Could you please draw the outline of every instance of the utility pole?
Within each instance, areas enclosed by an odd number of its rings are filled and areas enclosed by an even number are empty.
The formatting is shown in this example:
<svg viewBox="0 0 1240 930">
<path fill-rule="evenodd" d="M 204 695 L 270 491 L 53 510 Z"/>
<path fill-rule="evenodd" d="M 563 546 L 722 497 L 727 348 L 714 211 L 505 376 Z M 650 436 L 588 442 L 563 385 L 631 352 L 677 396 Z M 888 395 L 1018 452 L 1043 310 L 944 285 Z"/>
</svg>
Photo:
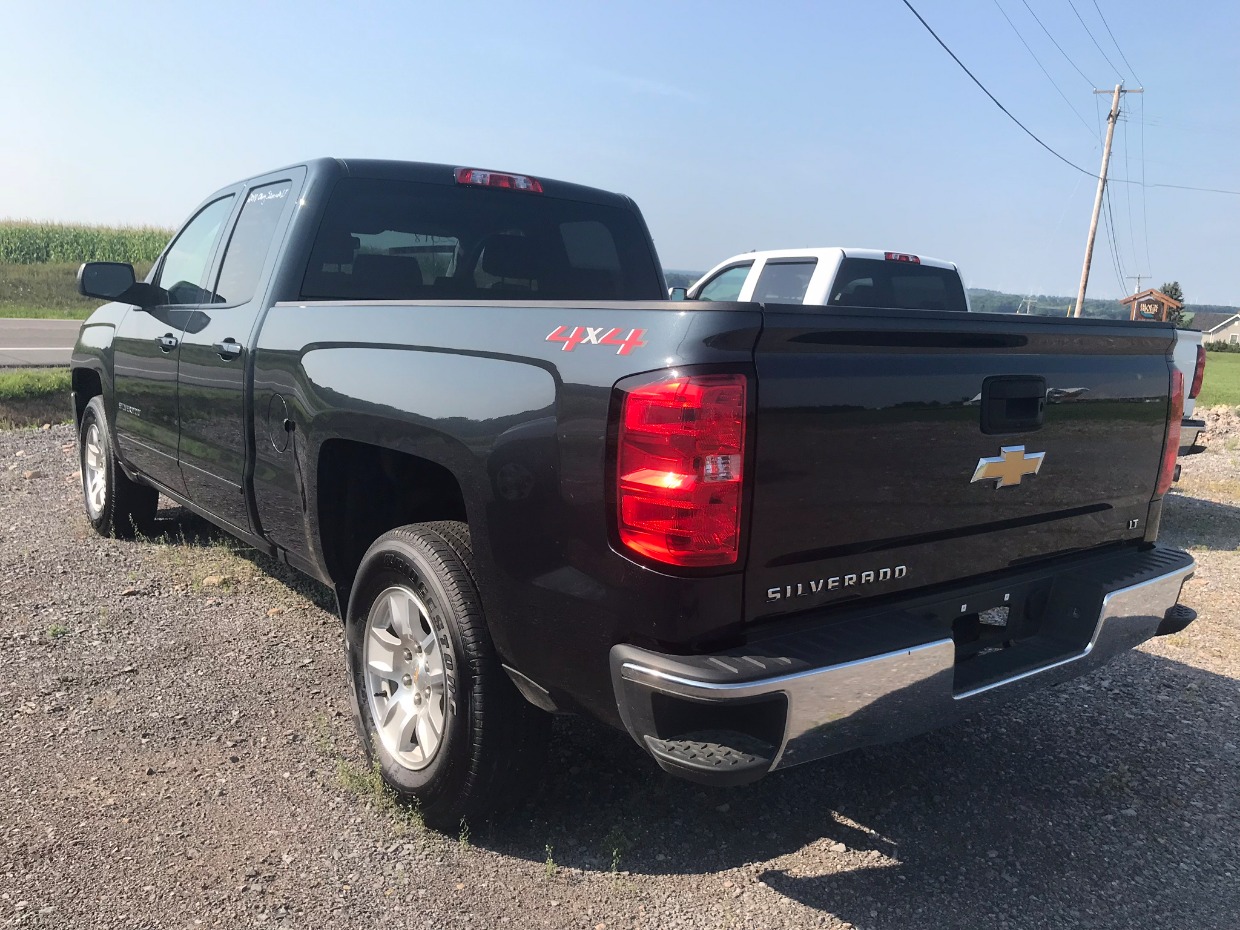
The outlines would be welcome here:
<svg viewBox="0 0 1240 930">
<path fill-rule="evenodd" d="M 1103 152 L 1098 184 L 1088 237 L 1080 285 L 1073 315 L 1075 317 L 1081 316 L 1088 280 L 1096 234 L 1106 183 L 1107 173 L 1115 126 L 1118 121 L 1121 93 L 1142 93 L 1143 89 L 1124 90 L 1122 84 L 1116 85 L 1113 91 L 1113 101 L 1108 117 L 1108 125 Z M 1094 94 L 1101 94 L 1109 92 L 1095 89 Z"/>
<path fill-rule="evenodd" d="M 1137 280 L 1134 289 L 1134 294 L 1140 292 L 1140 281 L 1153 276 L 1147 274 L 1140 274 L 1136 275 L 1129 275 L 1125 278 Z"/>
</svg>

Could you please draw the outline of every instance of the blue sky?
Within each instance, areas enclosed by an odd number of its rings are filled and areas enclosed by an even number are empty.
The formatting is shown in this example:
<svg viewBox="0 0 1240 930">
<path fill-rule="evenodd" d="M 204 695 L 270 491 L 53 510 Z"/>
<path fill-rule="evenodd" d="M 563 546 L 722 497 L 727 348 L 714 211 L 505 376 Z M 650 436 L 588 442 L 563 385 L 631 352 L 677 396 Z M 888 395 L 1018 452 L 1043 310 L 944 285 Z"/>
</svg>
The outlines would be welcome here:
<svg viewBox="0 0 1240 930">
<path fill-rule="evenodd" d="M 407 158 L 521 171 L 624 191 L 642 206 L 666 268 L 702 269 L 738 251 L 805 245 L 854 245 L 917 252 L 958 261 L 971 285 L 1023 292 L 1075 294 L 1096 183 L 1038 148 L 983 95 L 898 0 L 803 3 L 339 3 L 67 4 L 47 1 L 8 8 L 0 45 L 0 217 L 177 225 L 210 190 L 250 174 L 317 155 Z M 1116 137 L 1111 176 L 1141 179 L 1150 182 L 1240 190 L 1240 55 L 1240 3 L 1071 0 L 1103 49 L 1096 48 L 1067 0 L 1026 0 L 1084 76 L 1056 49 L 1021 0 L 912 0 L 923 16 L 1008 109 L 1053 148 L 1091 173 L 1099 168 L 1101 99 L 1090 88 L 1143 82 L 1145 95 L 1128 97 Z M 1151 273 L 1143 287 L 1177 277 L 1191 301 L 1239 304 L 1240 196 L 1153 188 L 1115 184 L 1110 192 L 1123 273 Z M 1090 297 L 1118 297 L 1134 284 L 1119 281 L 1104 228 L 1095 255 Z M 1042 72 L 999 10 L 1006 12 L 1076 111 Z M 1099 7 L 1135 72 L 1135 78 L 1106 32 Z"/>
</svg>

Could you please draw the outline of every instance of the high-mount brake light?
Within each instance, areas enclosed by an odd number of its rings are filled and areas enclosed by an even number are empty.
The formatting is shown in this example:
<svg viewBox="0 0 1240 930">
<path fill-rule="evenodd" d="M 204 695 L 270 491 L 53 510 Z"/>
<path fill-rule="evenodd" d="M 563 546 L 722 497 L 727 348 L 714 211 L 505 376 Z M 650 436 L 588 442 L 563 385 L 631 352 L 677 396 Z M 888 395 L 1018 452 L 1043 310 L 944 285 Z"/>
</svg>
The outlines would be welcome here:
<svg viewBox="0 0 1240 930">
<path fill-rule="evenodd" d="M 905 253 L 885 252 L 885 259 L 889 261 L 905 262 L 907 263 L 920 264 L 920 258 L 915 255 Z"/>
<path fill-rule="evenodd" d="M 458 168 L 454 171 L 457 184 L 517 190 L 535 193 L 543 193 L 543 187 L 537 179 L 527 176 L 469 168 Z"/>
<path fill-rule="evenodd" d="M 723 566 L 738 560 L 745 447 L 747 378 L 741 374 L 683 375 L 625 390 L 619 424 L 616 474 L 618 530 L 621 543 L 633 552 L 658 562 L 679 566 Z"/>
<path fill-rule="evenodd" d="M 1206 352 L 1203 345 L 1196 346 L 1196 361 L 1195 368 L 1190 390 L 1188 394 L 1188 399 L 1195 399 L 1199 394 L 1201 390 L 1206 362 Z"/>
<path fill-rule="evenodd" d="M 1176 461 L 1179 451 L 1184 404 L 1184 379 L 1180 370 L 1172 370 L 1171 375 L 1171 391 L 1169 416 L 1160 472 L 1156 489 L 1156 496 L 1165 495 L 1170 489 L 1175 477 Z"/>
</svg>

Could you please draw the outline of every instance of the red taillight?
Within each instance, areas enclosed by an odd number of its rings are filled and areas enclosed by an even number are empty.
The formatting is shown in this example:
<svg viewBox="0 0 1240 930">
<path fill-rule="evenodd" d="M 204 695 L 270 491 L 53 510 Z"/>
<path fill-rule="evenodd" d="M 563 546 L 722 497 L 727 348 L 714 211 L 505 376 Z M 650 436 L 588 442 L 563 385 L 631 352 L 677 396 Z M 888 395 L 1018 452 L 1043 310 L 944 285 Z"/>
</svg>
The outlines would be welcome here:
<svg viewBox="0 0 1240 930">
<path fill-rule="evenodd" d="M 920 260 L 919 256 L 903 253 L 885 252 L 885 259 L 890 261 L 905 262 L 909 263 L 920 264 Z"/>
<path fill-rule="evenodd" d="M 460 184 L 508 189 L 537 193 L 543 193 L 542 185 L 537 179 L 526 176 L 468 168 L 456 168 L 455 174 L 456 183 Z"/>
<path fill-rule="evenodd" d="M 1190 390 L 1188 394 L 1188 399 L 1195 399 L 1201 391 L 1206 361 L 1206 352 L 1203 345 L 1196 346 L 1196 362 L 1193 379 Z"/>
<path fill-rule="evenodd" d="M 1166 439 L 1161 468 L 1155 494 L 1160 497 L 1168 492 L 1173 482 L 1180 442 L 1184 403 L 1184 381 L 1182 373 L 1174 369 L 1171 373 L 1171 391 L 1169 417 L 1166 434 Z"/>
<path fill-rule="evenodd" d="M 679 566 L 715 566 L 733 564 L 738 560 L 744 456 L 747 380 L 742 374 L 683 376 L 626 390 L 621 411 L 618 437 L 617 484 L 618 529 L 621 543 L 634 552 L 655 561 Z"/>
</svg>

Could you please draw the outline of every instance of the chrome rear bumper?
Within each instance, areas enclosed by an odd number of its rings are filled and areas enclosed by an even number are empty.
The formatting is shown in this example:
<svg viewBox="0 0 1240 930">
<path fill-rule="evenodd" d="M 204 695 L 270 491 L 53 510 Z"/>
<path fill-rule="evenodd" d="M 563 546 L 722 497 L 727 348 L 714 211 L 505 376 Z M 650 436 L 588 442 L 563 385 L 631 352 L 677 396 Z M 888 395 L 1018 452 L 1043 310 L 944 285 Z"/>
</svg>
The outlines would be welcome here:
<svg viewBox="0 0 1240 930">
<path fill-rule="evenodd" d="M 1177 455 L 1182 456 L 1197 454 L 1206 450 L 1201 442 L 1207 423 L 1202 419 L 1185 418 L 1182 421 L 1179 451 Z"/>
<path fill-rule="evenodd" d="M 771 771 L 869 745 L 899 740 L 943 725 L 1043 687 L 1077 677 L 1156 635 L 1196 565 L 1188 554 L 1158 548 L 1163 562 L 1136 574 L 1142 580 L 1104 590 L 1092 627 L 1085 616 L 1055 626 L 1050 660 L 997 679 L 962 688 L 957 670 L 957 647 L 950 635 L 832 664 L 804 667 L 804 655 L 793 657 L 750 648 L 713 656 L 671 656 L 621 644 L 611 651 L 613 681 L 621 715 L 629 731 L 669 772 L 705 782 L 744 783 Z M 1080 633 L 1079 640 L 1063 634 L 1073 624 Z M 1075 617 L 1081 609 L 1070 604 L 1064 609 Z M 1096 594 L 1079 602 L 1099 604 Z"/>
</svg>

